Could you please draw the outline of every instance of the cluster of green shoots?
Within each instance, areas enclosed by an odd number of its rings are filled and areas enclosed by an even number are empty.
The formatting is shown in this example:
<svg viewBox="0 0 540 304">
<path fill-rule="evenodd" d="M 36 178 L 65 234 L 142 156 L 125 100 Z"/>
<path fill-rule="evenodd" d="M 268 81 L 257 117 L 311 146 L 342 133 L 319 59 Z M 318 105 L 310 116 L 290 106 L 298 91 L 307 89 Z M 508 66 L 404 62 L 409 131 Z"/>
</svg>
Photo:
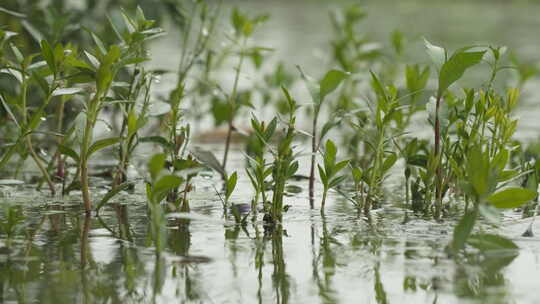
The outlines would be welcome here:
<svg viewBox="0 0 540 304">
<path fill-rule="evenodd" d="M 508 69 L 506 49 L 488 46 L 463 47 L 452 53 L 425 40 L 424 44 L 432 65 L 404 64 L 406 40 L 400 32 L 392 33 L 389 48 L 377 46 L 361 33 L 358 25 L 366 14 L 356 5 L 332 15 L 334 34 L 331 44 L 331 67 L 318 81 L 297 68 L 311 99 L 310 103 L 297 103 L 289 91 L 296 79 L 287 72 L 288 64 L 279 64 L 258 83 L 254 82 L 246 89 L 240 85 L 249 59 L 257 73 L 265 73 L 262 67 L 271 49 L 251 44 L 257 28 L 269 17 L 265 15 L 252 17 L 236 9 L 231 10 L 229 43 L 214 47 L 221 7 L 196 1 L 180 15 L 180 54 L 176 85 L 160 102 L 153 92 L 152 82 L 162 71 L 153 71 L 144 64 L 149 58 L 147 42 L 165 33 L 152 20 L 148 20 L 139 7 L 133 17 L 122 11 L 123 25 L 110 20 L 109 27 L 116 37 L 102 37 L 87 29 L 93 47 L 85 48 L 69 43 L 39 41 L 39 50 L 34 53 L 19 49 L 15 41 L 17 33 L 0 28 L 0 67 L 1 81 L 13 84 L 11 91 L 0 91 L 1 115 L 15 131 L 1 136 L 12 141 L 1 147 L 0 170 L 12 168 L 14 155 L 23 161 L 29 156 L 39 169 L 42 178 L 53 195 L 57 192 L 57 181 L 62 181 L 62 194 L 80 188 L 85 211 L 98 210 L 116 194 L 133 186 L 128 171 L 140 142 L 161 146 L 161 152 L 152 156 L 148 162 L 147 197 L 155 248 L 163 248 L 166 212 L 190 212 L 188 193 L 194 190 L 194 179 L 204 167 L 217 171 L 224 185 L 218 192 L 226 214 L 231 209 L 236 222 L 244 226 L 250 213 L 254 223 L 261 212 L 266 225 L 275 227 L 283 224 L 283 213 L 290 207 L 285 202 L 287 190 L 302 161 L 309 163 L 309 174 L 306 178 L 311 208 L 315 208 L 316 189 L 321 186 L 320 209 L 322 215 L 333 192 L 343 195 L 365 216 L 388 200 L 386 181 L 391 174 L 404 174 L 404 209 L 442 221 L 461 205 L 465 213 L 455 229 L 451 248 L 456 252 L 464 248 L 480 215 L 488 218 L 499 209 L 520 207 L 537 198 L 538 174 L 536 160 L 526 160 L 524 150 L 513 138 L 518 124 L 512 113 L 519 99 L 519 88 L 502 89 L 495 83 L 501 71 Z M 242 134 L 238 119 L 252 111 L 245 172 L 254 190 L 250 211 L 243 215 L 231 202 L 240 177 L 236 171 L 230 174 L 226 170 L 234 133 Z M 188 120 L 202 121 L 206 113 L 210 113 L 216 127 L 226 125 L 222 161 L 209 151 L 189 148 L 192 128 Z M 90 162 L 99 150 L 113 147 L 118 161 L 112 170 L 110 190 L 97 205 L 92 203 Z M 457 82 L 472 68 L 484 62 L 490 70 L 483 85 L 458 91 Z M 230 90 L 225 90 L 214 72 L 227 67 L 232 62 Z M 303 106 L 312 122 L 308 133 L 296 124 L 299 106 Z M 413 136 L 419 122 L 432 126 L 431 139 Z M 54 153 L 51 158 L 40 154 L 34 142 L 38 137 L 43 145 L 48 139 Z M 100 121 L 111 126 L 114 137 L 94 138 Z M 253 112 L 263 107 L 273 109 L 273 117 L 266 123 Z M 309 159 L 302 159 L 302 134 L 309 138 Z M 56 122 L 55 128 L 42 126 L 52 108 Z M 79 115 L 66 115 L 70 103 L 76 103 Z M 531 77 L 518 66 L 520 85 Z M 105 108 L 115 113 L 112 121 L 106 121 Z M 428 85 L 431 73 L 437 76 L 435 87 Z M 68 161 L 75 166 L 75 172 L 67 170 Z M 154 116 L 158 127 L 149 128 Z M 428 120 L 418 122 L 423 113 Z"/>
</svg>

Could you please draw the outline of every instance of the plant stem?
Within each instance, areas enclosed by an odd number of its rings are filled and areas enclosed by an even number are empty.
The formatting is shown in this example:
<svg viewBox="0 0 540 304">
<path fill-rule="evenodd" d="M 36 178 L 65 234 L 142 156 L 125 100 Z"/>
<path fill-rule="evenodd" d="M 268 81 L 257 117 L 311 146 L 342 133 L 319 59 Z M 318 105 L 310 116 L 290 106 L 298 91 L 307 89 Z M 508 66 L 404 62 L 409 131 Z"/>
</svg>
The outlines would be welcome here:
<svg viewBox="0 0 540 304">
<path fill-rule="evenodd" d="M 222 166 L 225 170 L 228 157 L 228 155 L 233 128 L 233 122 L 236 110 L 236 101 L 239 78 L 245 55 L 244 54 L 244 50 L 246 43 L 247 38 L 244 38 L 242 44 L 239 61 L 237 66 L 236 71 L 233 87 L 229 102 L 231 113 L 230 111 L 230 116 L 228 122 L 228 129 Z"/>
<path fill-rule="evenodd" d="M 314 196 L 315 174 L 315 165 L 316 161 L 317 143 L 317 138 L 316 140 L 317 132 L 317 124 L 319 111 L 317 107 L 314 112 L 314 116 L 312 126 L 312 151 L 310 168 L 309 185 L 309 194 L 310 208 L 313 209 L 314 207 Z"/>
<path fill-rule="evenodd" d="M 63 134 L 63 126 L 64 112 L 65 100 L 65 96 L 62 96 L 58 107 L 57 116 L 58 121 L 57 122 L 57 133 L 59 134 Z M 56 155 L 55 155 L 57 163 L 57 171 L 55 175 L 56 177 L 62 179 L 63 181 L 65 177 L 64 166 L 64 162 L 61 154 L 57 148 L 57 150 Z M 63 141 L 63 137 L 61 136 L 57 136 L 57 145 L 59 146 L 61 145 Z"/>
<path fill-rule="evenodd" d="M 439 157 L 440 151 L 440 131 L 439 110 L 440 106 L 441 96 L 437 96 L 435 114 L 435 123 L 434 138 L 435 142 L 434 151 L 437 163 L 436 170 L 436 191 L 435 214 L 435 219 L 440 219 L 442 207 L 442 173 L 441 169 L 442 161 L 442 157 Z"/>
<path fill-rule="evenodd" d="M 321 214 L 324 214 L 325 205 L 327 194 L 328 189 L 325 186 L 325 189 L 323 191 L 323 195 L 321 205 Z"/>
<path fill-rule="evenodd" d="M 30 133 L 24 136 L 27 144 L 27 148 L 29 151 L 31 156 L 35 162 L 41 172 L 47 183 L 53 197 L 55 194 L 55 189 L 50 177 L 46 169 L 41 162 L 34 149 L 31 139 L 31 135 Z M 25 79 L 23 81 L 21 89 L 22 104 L 23 118 L 23 122 L 26 127 L 28 126 L 27 117 L 27 110 L 26 106 L 27 102 L 26 98 L 28 85 Z M 47 99 L 44 101 L 46 105 L 50 100 L 51 96 L 49 95 Z"/>
<path fill-rule="evenodd" d="M 27 135 L 26 138 L 27 147 L 32 157 L 42 174 L 46 181 L 51 192 L 51 195 L 54 196 L 56 192 L 55 189 L 54 184 L 53 184 L 49 175 L 46 169 L 41 162 L 34 149 L 31 140 L 31 135 Z"/>
<path fill-rule="evenodd" d="M 94 124 L 94 120 L 95 112 L 98 107 L 99 97 L 96 95 L 90 103 L 87 113 L 86 126 L 84 132 L 80 155 L 80 176 L 82 196 L 86 214 L 90 214 L 91 212 L 92 204 L 89 191 L 88 164 L 88 150 L 90 145 Z"/>
</svg>

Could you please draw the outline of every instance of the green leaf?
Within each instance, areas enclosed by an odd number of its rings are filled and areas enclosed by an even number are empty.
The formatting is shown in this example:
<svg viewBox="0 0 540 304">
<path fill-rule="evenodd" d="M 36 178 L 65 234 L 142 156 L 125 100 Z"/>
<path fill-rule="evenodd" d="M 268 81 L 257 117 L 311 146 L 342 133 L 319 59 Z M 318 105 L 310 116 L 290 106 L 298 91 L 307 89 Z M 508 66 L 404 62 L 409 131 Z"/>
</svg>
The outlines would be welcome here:
<svg viewBox="0 0 540 304">
<path fill-rule="evenodd" d="M 463 76 L 464 72 L 469 68 L 481 62 L 482 59 L 486 51 L 472 52 L 462 51 L 458 51 L 451 56 L 443 65 L 441 68 L 439 78 L 438 96 L 441 97 L 448 88 L 452 84 Z"/>
<path fill-rule="evenodd" d="M 446 61 L 446 52 L 444 48 L 431 44 L 428 40 L 424 38 L 424 44 L 426 48 L 426 51 L 438 68 L 442 67 L 443 65 Z"/>
<path fill-rule="evenodd" d="M 520 188 L 514 187 L 516 188 L 508 188 L 500 191 L 488 197 L 487 201 L 493 205 L 498 208 L 516 208 L 520 206 L 529 201 L 533 200 L 537 196 L 536 192 L 528 189 Z"/>
<path fill-rule="evenodd" d="M 355 168 L 352 168 L 352 175 L 355 182 L 358 183 L 362 180 L 362 176 L 363 174 L 361 169 L 357 167 L 353 167 Z"/>
<path fill-rule="evenodd" d="M 158 154 L 153 155 L 148 164 L 148 169 L 152 180 L 155 180 L 159 173 L 164 167 L 166 158 L 166 155 L 162 153 Z"/>
<path fill-rule="evenodd" d="M 68 147 L 63 145 L 59 145 L 58 148 L 59 152 L 62 154 L 72 158 L 72 159 L 78 163 L 80 162 L 80 158 L 78 154 L 72 149 Z"/>
<path fill-rule="evenodd" d="M 46 62 L 53 74 L 56 74 L 56 67 L 54 55 L 53 50 L 49 44 L 46 40 L 42 40 L 41 43 L 41 53 Z"/>
<path fill-rule="evenodd" d="M 154 199 L 154 203 L 159 203 L 163 198 L 166 194 L 169 191 L 177 188 L 183 183 L 184 179 L 178 176 L 174 175 L 165 175 L 160 178 L 154 185 L 152 191 L 152 198 Z"/>
<path fill-rule="evenodd" d="M 334 91 L 340 85 L 342 81 L 348 77 L 348 73 L 338 70 L 333 70 L 328 71 L 319 84 L 320 88 L 320 102 L 322 102 L 326 96 Z"/>
<path fill-rule="evenodd" d="M 287 170 L 287 174 L 286 178 L 289 178 L 293 176 L 297 171 L 299 167 L 298 161 L 295 161 L 289 166 Z"/>
<path fill-rule="evenodd" d="M 498 235 L 492 234 L 483 233 L 481 234 L 476 234 L 470 237 L 468 243 L 472 246 L 478 249 L 483 251 L 494 250 L 506 250 L 510 249 L 513 250 L 517 250 L 518 246 L 512 241 L 504 237 Z"/>
<path fill-rule="evenodd" d="M 128 120 L 128 137 L 130 137 L 137 132 L 137 124 L 138 118 L 133 106 L 133 108 L 130 111 L 129 110 L 127 122 Z"/>
<path fill-rule="evenodd" d="M 328 180 L 323 168 L 318 164 L 317 165 L 318 169 L 320 178 L 323 185 L 328 186 Z"/>
<path fill-rule="evenodd" d="M 384 87 L 376 75 L 371 71 L 370 72 L 372 79 L 372 85 L 377 95 L 378 95 L 384 99 L 384 101 L 388 102 L 389 100 L 387 96 L 386 91 L 384 88 Z"/>
<path fill-rule="evenodd" d="M 232 194 L 236 186 L 237 182 L 237 173 L 235 172 L 233 172 L 231 176 L 227 179 L 226 188 L 226 199 L 230 199 L 229 198 Z"/>
<path fill-rule="evenodd" d="M 88 60 L 95 69 L 98 69 L 100 65 L 100 63 L 98 59 L 93 55 L 90 53 L 86 51 L 84 51 L 85 54 L 88 59 Z"/>
<path fill-rule="evenodd" d="M 338 177 L 337 177 L 333 179 L 332 180 L 329 185 L 330 188 L 333 188 L 337 186 L 343 182 L 346 178 L 346 176 L 340 176 Z"/>
<path fill-rule="evenodd" d="M 106 193 L 98 204 L 96 208 L 96 212 L 100 212 L 99 211 L 109 200 L 115 196 L 120 192 L 128 188 L 133 185 L 131 182 L 126 182 L 112 189 Z"/>
<path fill-rule="evenodd" d="M 463 249 L 468 238 L 471 233 L 475 223 L 478 214 L 474 211 L 469 211 L 463 216 L 455 228 L 453 233 L 452 248 L 455 253 Z"/>
<path fill-rule="evenodd" d="M 111 71 L 111 67 L 109 65 L 101 64 L 98 69 L 96 75 L 96 84 L 97 94 L 105 94 L 113 80 L 113 75 Z"/>
<path fill-rule="evenodd" d="M 43 91 L 44 94 L 47 95 L 49 94 L 49 84 L 45 79 L 44 77 L 35 72 L 32 72 L 32 79 L 34 79 Z"/>
<path fill-rule="evenodd" d="M 169 144 L 168 140 L 161 136 L 149 136 L 147 137 L 143 137 L 139 139 L 139 142 L 144 143 L 154 143 L 162 146 L 165 150 L 170 151 L 175 148 L 174 147 L 170 142 Z"/>
<path fill-rule="evenodd" d="M 335 166 L 335 170 L 334 170 L 335 172 L 333 173 L 337 173 L 343 169 L 348 165 L 349 161 L 350 160 L 344 160 L 340 162 L 338 162 Z"/>
<path fill-rule="evenodd" d="M 0 7 L 0 12 L 7 13 L 5 14 L 11 15 L 18 18 L 26 18 L 26 15 L 21 13 L 16 12 L 11 10 L 9 10 L 3 7 Z"/>
<path fill-rule="evenodd" d="M 10 43 L 10 48 L 11 46 L 12 51 L 16 58 L 19 63 L 23 62 L 24 61 L 24 57 L 21 52 L 14 44 Z"/>
<path fill-rule="evenodd" d="M 108 138 L 99 140 L 93 143 L 89 148 L 87 157 L 89 158 L 92 154 L 102 149 L 115 144 L 119 142 L 121 138 L 119 137 L 114 137 L 112 138 Z"/>
<path fill-rule="evenodd" d="M 173 166 L 175 171 L 191 170 L 201 168 L 202 164 L 190 157 L 189 157 L 185 159 L 178 159 L 173 162 Z"/>
<path fill-rule="evenodd" d="M 325 147 L 325 160 L 328 159 L 328 161 L 332 164 L 336 163 L 335 162 L 336 157 L 337 153 L 337 149 L 334 143 L 330 139 L 328 140 L 327 141 Z"/>
<path fill-rule="evenodd" d="M 214 170 L 219 173 L 223 177 L 227 175 L 225 170 L 212 152 L 198 148 L 195 148 L 195 150 L 191 151 L 192 155 L 196 157 L 199 161 L 209 168 Z"/>
<path fill-rule="evenodd" d="M 339 119 L 336 119 L 336 121 L 329 121 L 324 124 L 320 134 L 320 140 L 324 139 L 324 138 L 331 129 L 338 125 L 339 125 L 340 121 Z"/>
<path fill-rule="evenodd" d="M 85 91 L 81 88 L 71 87 L 73 88 L 60 88 L 56 89 L 52 92 L 52 96 L 56 96 L 69 95 L 77 94 L 82 92 Z"/>
<path fill-rule="evenodd" d="M 38 43 L 40 43 L 43 39 L 43 34 L 38 30 L 30 23 L 26 20 L 22 20 L 21 23 L 25 29 L 32 37 Z"/>
<path fill-rule="evenodd" d="M 382 165 L 382 171 L 385 172 L 389 170 L 395 163 L 397 160 L 397 155 L 393 153 L 392 153 L 385 159 Z"/>
<path fill-rule="evenodd" d="M 321 101 L 320 92 L 320 86 L 313 78 L 308 75 L 305 74 L 301 67 L 297 65 L 297 69 L 298 69 L 305 84 L 312 98 L 313 102 L 317 105 L 319 105 Z M 288 98 L 289 104 L 291 100 L 292 99 L 289 99 L 290 96 L 287 91 L 286 97 Z"/>
<path fill-rule="evenodd" d="M 106 49 L 103 42 L 102 41 L 95 33 L 89 30 L 88 31 L 90 32 L 91 36 L 95 43 L 98 49 L 101 53 L 102 55 L 107 53 Z"/>
<path fill-rule="evenodd" d="M 8 114 L 9 116 L 19 129 L 20 129 L 20 125 L 17 120 L 10 108 L 6 102 L 2 94 L 0 94 L 0 101 L 2 104 L 5 110 Z"/>
</svg>

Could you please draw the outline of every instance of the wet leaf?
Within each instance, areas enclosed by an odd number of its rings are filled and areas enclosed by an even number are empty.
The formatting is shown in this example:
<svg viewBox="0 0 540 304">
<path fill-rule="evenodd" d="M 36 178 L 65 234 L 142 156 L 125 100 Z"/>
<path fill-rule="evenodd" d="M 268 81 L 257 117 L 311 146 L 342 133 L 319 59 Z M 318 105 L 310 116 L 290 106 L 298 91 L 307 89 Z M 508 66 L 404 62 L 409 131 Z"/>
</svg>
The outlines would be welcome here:
<svg viewBox="0 0 540 304">
<path fill-rule="evenodd" d="M 155 154 L 150 160 L 148 164 L 148 167 L 150 175 L 152 180 L 155 180 L 159 173 L 164 167 L 166 158 L 166 155 L 162 153 L 158 154 Z"/>
<path fill-rule="evenodd" d="M 79 163 L 80 159 L 79 155 L 72 149 L 64 145 L 59 145 L 58 148 L 59 152 L 62 154 L 72 158 L 72 159 L 78 163 Z"/>
<path fill-rule="evenodd" d="M 236 186 L 237 182 L 237 173 L 235 172 L 234 171 L 230 177 L 228 177 L 226 184 L 226 199 L 229 199 L 233 192 Z"/>
<path fill-rule="evenodd" d="M 482 251 L 495 250 L 503 250 L 508 249 L 515 250 L 519 248 L 513 241 L 502 236 L 497 235 L 493 234 L 481 233 L 483 234 L 477 234 L 473 235 L 469 238 L 468 243 L 472 246 Z"/>
<path fill-rule="evenodd" d="M 167 192 L 177 188 L 183 183 L 184 179 L 178 176 L 174 175 L 166 175 L 158 179 L 158 180 L 154 185 L 152 191 L 152 196 L 154 200 L 154 203 L 158 203 L 162 201 Z"/>
<path fill-rule="evenodd" d="M 126 182 L 112 189 L 106 193 L 98 204 L 96 208 L 97 213 L 100 209 L 111 199 L 119 193 L 124 190 L 128 189 L 129 187 L 133 185 L 134 184 L 130 182 Z"/>
<path fill-rule="evenodd" d="M 93 143 L 90 147 L 88 151 L 88 157 L 89 157 L 94 153 L 109 146 L 113 145 L 119 142 L 121 138 L 119 137 L 115 137 L 111 138 L 108 138 L 99 140 Z"/>
<path fill-rule="evenodd" d="M 58 96 L 67 95 L 71 95 L 80 93 L 84 91 L 82 88 L 78 88 L 75 87 L 71 88 L 61 88 L 57 89 L 52 92 L 52 96 Z"/>
<path fill-rule="evenodd" d="M 496 193 L 487 198 L 487 201 L 492 204 L 498 208 L 516 208 L 522 205 L 527 202 L 532 200 L 536 197 L 537 193 L 531 190 L 523 188 L 507 188 Z"/>
<path fill-rule="evenodd" d="M 446 61 L 446 52 L 444 48 L 431 44 L 428 40 L 424 38 L 424 44 L 426 48 L 426 51 L 438 68 L 442 67 L 443 65 Z"/>
<path fill-rule="evenodd" d="M 444 92 L 451 85 L 456 81 L 461 78 L 466 70 L 471 67 L 481 62 L 482 59 L 486 51 L 472 52 L 462 51 L 458 51 L 451 56 L 443 65 L 441 68 L 439 78 L 438 97 L 442 96 Z"/>
<path fill-rule="evenodd" d="M 348 77 L 348 73 L 338 70 L 329 70 L 323 78 L 319 83 L 320 89 L 320 102 L 322 102 L 326 96 L 334 91 L 340 85 L 342 81 Z"/>
<path fill-rule="evenodd" d="M 212 169 L 217 172 L 222 176 L 226 176 L 227 175 L 225 170 L 212 152 L 205 150 L 198 148 L 198 147 L 191 151 L 191 152 L 194 157 L 195 157 L 202 163 L 209 168 Z"/>
</svg>

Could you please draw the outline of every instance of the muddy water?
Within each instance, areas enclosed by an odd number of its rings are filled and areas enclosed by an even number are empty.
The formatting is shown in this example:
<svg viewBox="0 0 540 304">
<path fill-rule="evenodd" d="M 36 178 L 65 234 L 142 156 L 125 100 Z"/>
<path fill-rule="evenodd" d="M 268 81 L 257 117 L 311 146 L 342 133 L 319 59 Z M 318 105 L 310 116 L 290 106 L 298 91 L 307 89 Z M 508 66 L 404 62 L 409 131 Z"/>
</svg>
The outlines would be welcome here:
<svg viewBox="0 0 540 304">
<path fill-rule="evenodd" d="M 512 212 L 505 214 L 502 227 L 493 227 L 484 223 L 479 229 L 500 233 L 514 240 L 520 248 L 518 252 L 488 257 L 473 254 L 456 260 L 449 258 L 444 249 L 452 236 L 453 219 L 438 223 L 409 214 L 404 225 L 405 213 L 398 208 L 401 188 L 399 182 L 389 185 L 390 198 L 384 208 L 374 211 L 371 218 L 360 217 L 353 206 L 334 192 L 330 194 L 325 218 L 316 210 L 310 210 L 306 191 L 288 196 L 285 203 L 292 206 L 285 215 L 283 230 L 265 231 L 260 219 L 243 227 L 234 225 L 232 217 L 224 217 L 224 210 L 214 188 L 220 188 L 219 177 L 207 172 L 196 179 L 196 191 L 191 194 L 192 215 L 187 219 L 169 218 L 166 250 L 159 255 L 152 245 L 141 170 L 134 193 L 123 193 L 97 215 L 87 219 L 80 210 L 80 193 L 64 198 L 50 198 L 30 185 L 0 184 L 0 207 L 20 206 L 21 219 L 9 238 L 5 228 L 0 229 L 0 303 L 32 302 L 55 303 L 398 303 L 539 303 L 538 280 L 540 276 L 540 237 L 525 238 L 520 236 L 529 224 L 529 220 L 519 220 L 519 214 Z M 403 32 L 413 28 L 415 33 L 445 39 L 452 43 L 482 39 L 523 47 L 523 51 L 533 59 L 540 42 L 532 38 L 539 21 L 535 18 L 538 6 L 518 2 L 510 6 L 503 2 L 493 5 L 487 2 L 478 3 L 444 4 L 445 15 L 435 14 L 443 5 L 427 4 L 428 14 L 415 4 L 367 4 L 371 13 L 369 30 L 377 36 L 401 24 Z M 300 6 L 294 1 L 280 1 L 263 8 L 271 10 L 274 20 L 263 36 L 265 41 L 271 41 L 283 57 L 308 66 L 327 39 L 328 31 L 318 20 L 326 20 L 325 6 L 316 1 Z M 252 193 L 249 181 L 243 174 L 231 201 L 237 204 L 249 204 Z M 234 147 L 229 169 L 243 171 L 244 158 L 240 147 Z M 174 44 L 166 40 L 154 50 L 162 55 L 174 54 Z M 110 181 L 95 179 L 93 192 L 97 196 L 106 192 Z M 535 136 L 533 116 L 525 121 L 529 137 Z M 143 168 L 147 154 L 141 154 L 134 168 Z M 263 7 L 260 3 L 244 1 L 244 5 L 257 9 Z M 396 6 L 401 9 L 393 18 L 382 20 L 388 11 L 397 12 Z M 221 145 L 203 145 L 221 155 Z M 1 223 L 8 223 L 8 213 L 0 212 Z M 295 181 L 296 185 L 306 189 L 306 181 Z M 305 158 L 301 170 L 307 172 Z M 528 112 L 534 109 L 534 103 L 530 102 Z M 539 220 L 534 230 L 540 233 Z M 305 28 L 318 29 L 306 33 Z"/>
</svg>

